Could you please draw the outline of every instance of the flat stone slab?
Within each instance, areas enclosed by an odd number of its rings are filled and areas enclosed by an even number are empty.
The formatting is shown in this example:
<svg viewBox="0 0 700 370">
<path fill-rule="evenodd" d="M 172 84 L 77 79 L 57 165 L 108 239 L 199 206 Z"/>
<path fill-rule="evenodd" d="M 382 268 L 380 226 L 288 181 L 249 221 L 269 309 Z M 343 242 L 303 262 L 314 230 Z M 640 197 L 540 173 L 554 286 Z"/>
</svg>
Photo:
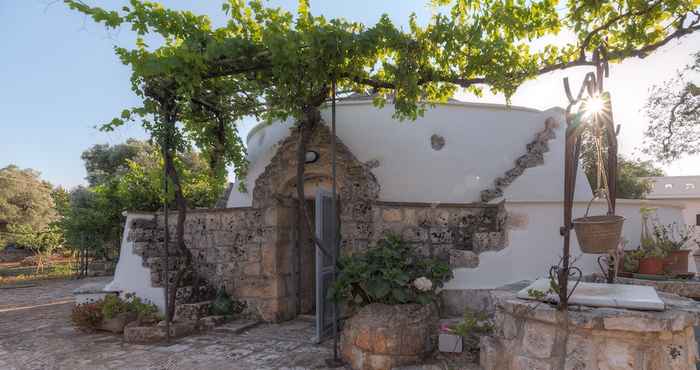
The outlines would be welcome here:
<svg viewBox="0 0 700 370">
<path fill-rule="evenodd" d="M 649 286 L 654 287 L 658 291 L 675 294 L 681 296 L 698 300 L 700 300 L 700 281 L 696 280 L 654 280 L 620 277 L 616 277 L 615 281 L 620 284 L 632 285 Z M 596 273 L 591 276 L 586 277 L 586 279 L 592 282 L 604 282 L 604 278 Z"/>
<path fill-rule="evenodd" d="M 608 284 L 581 282 L 576 288 L 569 300 L 569 305 L 582 305 L 596 307 L 624 308 L 629 309 L 663 311 L 665 308 L 665 304 L 659 297 L 654 287 L 648 286 L 643 286 L 619 284 Z M 543 278 L 537 280 L 529 286 L 521 290 L 517 293 L 517 297 L 523 299 L 534 299 L 527 293 L 531 289 L 546 293 L 550 288 L 550 279 Z M 551 301 L 558 302 L 558 296 L 550 293 L 545 299 Z"/>
<path fill-rule="evenodd" d="M 107 283 L 103 282 L 99 282 L 95 283 L 90 283 L 82 285 L 79 287 L 73 290 L 73 294 L 86 294 L 105 293 L 104 288 L 106 287 Z"/>
</svg>

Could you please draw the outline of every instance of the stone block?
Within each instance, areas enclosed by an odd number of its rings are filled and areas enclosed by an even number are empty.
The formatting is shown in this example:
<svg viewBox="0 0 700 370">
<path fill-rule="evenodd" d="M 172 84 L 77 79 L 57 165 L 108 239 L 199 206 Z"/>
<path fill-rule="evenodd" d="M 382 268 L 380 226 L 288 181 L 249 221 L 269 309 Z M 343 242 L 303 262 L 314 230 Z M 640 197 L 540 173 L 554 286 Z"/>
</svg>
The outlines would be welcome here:
<svg viewBox="0 0 700 370">
<path fill-rule="evenodd" d="M 566 361 L 565 370 L 587 370 L 591 367 L 587 365 L 594 363 L 594 347 L 593 338 L 590 336 L 586 336 L 574 334 L 570 334 L 567 340 L 566 351 Z"/>
<path fill-rule="evenodd" d="M 605 317 L 603 321 L 605 329 L 610 330 L 615 330 L 637 332 L 641 333 L 648 332 L 660 332 L 666 330 L 664 321 L 646 317 L 632 316 L 624 315 L 626 316 L 609 317 Z"/>
<path fill-rule="evenodd" d="M 175 312 L 174 321 L 196 321 L 203 317 L 208 316 L 210 311 L 211 305 L 211 301 L 203 301 L 203 302 L 183 304 L 178 304 L 175 308 Z"/>
<path fill-rule="evenodd" d="M 515 356 L 513 359 L 513 363 L 512 370 L 552 370 L 551 365 L 543 360 L 530 358 L 522 356 Z"/>
<path fill-rule="evenodd" d="M 220 230 L 222 227 L 222 220 L 221 213 L 217 212 L 209 212 L 205 215 L 206 229 L 209 230 Z"/>
<path fill-rule="evenodd" d="M 251 263 L 246 263 L 243 268 L 243 274 L 250 276 L 257 276 L 261 274 L 261 263 L 257 262 L 249 262 Z"/>
<path fill-rule="evenodd" d="M 531 321 L 527 321 L 524 327 L 523 343 L 522 344 L 524 352 L 533 357 L 543 359 L 549 358 L 551 356 L 555 340 L 556 331 L 554 326 Z"/>
<path fill-rule="evenodd" d="M 400 208 L 386 208 L 381 210 L 382 220 L 385 222 L 398 222 L 402 221 L 403 217 L 402 212 Z"/>
<path fill-rule="evenodd" d="M 638 370 L 635 350 L 628 344 L 619 340 L 613 339 L 609 339 L 605 341 L 604 345 L 597 348 L 597 365 L 600 370 Z"/>
<path fill-rule="evenodd" d="M 432 243 L 452 243 L 452 232 L 446 227 L 431 227 L 429 230 L 429 236 Z"/>
<path fill-rule="evenodd" d="M 166 337 L 166 333 L 163 327 L 153 326 L 143 326 L 131 325 L 135 323 L 127 325 L 124 329 L 124 333 L 123 338 L 126 343 L 145 344 L 155 343 L 163 341 Z"/>
<path fill-rule="evenodd" d="M 198 321 L 197 326 L 198 330 L 206 331 L 214 328 L 225 323 L 228 319 L 224 316 L 218 315 L 214 315 L 208 316 L 203 317 Z"/>
<path fill-rule="evenodd" d="M 450 252 L 450 256 L 449 261 L 451 267 L 456 268 L 473 268 L 478 267 L 479 263 L 479 257 L 476 253 L 469 251 L 452 249 Z"/>
</svg>

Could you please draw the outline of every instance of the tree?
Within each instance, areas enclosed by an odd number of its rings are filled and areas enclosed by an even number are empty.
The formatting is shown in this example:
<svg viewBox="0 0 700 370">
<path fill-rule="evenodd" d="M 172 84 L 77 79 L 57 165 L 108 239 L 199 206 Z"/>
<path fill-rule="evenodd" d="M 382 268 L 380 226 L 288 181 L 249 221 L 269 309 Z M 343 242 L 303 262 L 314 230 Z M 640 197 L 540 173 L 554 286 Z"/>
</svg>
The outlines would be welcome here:
<svg viewBox="0 0 700 370">
<path fill-rule="evenodd" d="M 621 155 L 618 158 L 617 186 L 616 189 L 618 198 L 625 199 L 643 199 L 652 189 L 652 182 L 644 178 L 648 177 L 665 176 L 664 171 L 660 168 L 654 165 L 653 161 L 646 161 L 638 159 L 628 159 Z M 594 161 L 592 164 L 584 152 L 583 157 L 582 166 L 585 172 L 590 185 L 595 190 L 598 183 L 598 178 Z"/>
<path fill-rule="evenodd" d="M 693 55 L 694 61 L 675 77 L 668 80 L 661 85 L 652 87 L 644 110 L 650 122 L 645 134 L 647 139 L 644 151 L 660 160 L 667 162 L 679 158 L 684 155 L 691 155 L 700 153 L 700 86 L 698 82 L 698 72 L 700 72 L 700 51 Z"/>
<path fill-rule="evenodd" d="M 81 159 L 84 161 L 87 174 L 86 179 L 90 187 L 107 183 L 111 178 L 123 175 L 128 169 L 127 160 L 132 160 L 141 153 L 150 149 L 149 143 L 130 138 L 124 143 L 114 145 L 104 144 L 97 144 L 86 150 L 81 155 Z"/>
<path fill-rule="evenodd" d="M 21 169 L 14 165 L 10 165 L 0 170 L 0 220 L 5 221 L 9 230 L 20 228 L 37 232 L 43 231 L 48 228 L 49 224 L 56 219 L 57 215 L 54 209 L 51 184 L 41 179 L 39 172 L 31 169 Z M 4 247 L 6 243 L 15 241 L 17 237 L 10 233 L 0 235 L 0 247 Z"/>
<path fill-rule="evenodd" d="M 161 190 L 163 182 L 162 157 L 156 146 L 147 142 L 129 138 L 125 143 L 113 145 L 97 144 L 83 152 L 82 157 L 88 174 L 87 179 L 91 186 L 74 188 L 69 193 L 62 189 L 54 191 L 55 206 L 61 216 L 58 224 L 63 232 L 68 246 L 76 249 L 83 248 L 89 249 L 95 256 L 110 257 L 110 250 L 118 251 L 124 221 L 123 212 L 128 210 L 149 211 L 161 210 L 164 197 Z M 183 176 L 183 188 L 188 200 L 188 207 L 211 207 L 216 201 L 222 190 L 223 186 L 218 177 L 211 177 L 211 171 L 206 161 L 196 152 L 189 150 L 176 157 L 176 165 Z M 172 204 L 172 193 L 167 198 Z"/>
<path fill-rule="evenodd" d="M 115 48 L 121 60 L 132 68 L 132 88 L 143 100 L 143 106 L 127 110 L 104 127 L 111 130 L 131 119 L 140 119 L 164 152 L 164 164 L 174 190 L 179 215 L 175 239 L 188 267 L 191 256 L 183 241 L 186 204 L 173 158 L 191 132 L 202 133 L 197 144 L 215 147 L 215 130 L 206 129 L 219 122 L 199 119 L 193 113 L 204 110 L 210 114 L 226 112 L 224 123 L 230 127 L 236 119 L 246 115 L 259 115 L 265 119 L 295 118 L 300 135 L 297 148 L 297 189 L 299 199 L 303 198 L 305 148 L 311 135 L 320 123 L 319 107 L 326 102 L 336 86 L 341 90 L 376 94 L 375 104 L 382 105 L 391 97 L 397 118 L 412 119 L 423 113 L 430 104 L 446 100 L 460 87 L 479 93 L 484 85 L 509 97 L 523 81 L 554 70 L 596 64 L 592 53 L 596 50 L 612 62 L 631 57 L 644 57 L 670 41 L 700 29 L 696 0 L 661 1 L 566 1 L 564 10 L 557 9 L 558 2 L 549 0 L 532 1 L 456 0 L 449 15 L 436 14 L 426 26 L 420 26 L 413 15 L 407 31 L 396 27 L 385 14 L 374 26 L 311 15 L 308 0 L 300 0 L 296 16 L 283 10 L 264 7 L 261 1 L 228 0 L 222 8 L 231 17 L 224 27 L 214 28 L 208 17 L 166 9 L 158 4 L 134 0 L 119 12 L 89 6 L 82 1 L 65 0 L 69 6 L 112 28 L 128 23 L 139 35 L 135 49 Z M 539 51 L 529 47 L 530 41 L 557 34 L 563 27 L 575 32 L 577 42 L 562 45 L 548 44 Z M 164 40 L 163 45 L 151 49 L 142 37 L 153 33 Z M 245 168 L 244 156 L 227 157 L 237 168 Z M 174 308 L 174 292 L 168 298 L 170 311 Z M 452 4 L 450 0 L 433 0 L 436 5 Z M 300 202 L 300 212 L 308 218 L 304 202 Z"/>
<path fill-rule="evenodd" d="M 53 252 L 62 247 L 63 239 L 63 235 L 59 227 L 53 223 L 43 230 L 35 230 L 30 225 L 24 224 L 17 224 L 10 227 L 10 232 L 15 236 L 15 243 L 30 250 L 35 254 L 36 260 L 36 273 L 43 271 L 46 262 Z"/>
</svg>

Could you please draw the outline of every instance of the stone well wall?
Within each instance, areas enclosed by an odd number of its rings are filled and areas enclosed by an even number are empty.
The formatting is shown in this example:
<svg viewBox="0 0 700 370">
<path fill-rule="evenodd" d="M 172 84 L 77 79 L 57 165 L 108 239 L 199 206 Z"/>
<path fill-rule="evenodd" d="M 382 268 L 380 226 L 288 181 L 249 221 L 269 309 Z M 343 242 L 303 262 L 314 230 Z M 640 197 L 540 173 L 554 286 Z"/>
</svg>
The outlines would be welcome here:
<svg viewBox="0 0 700 370">
<path fill-rule="evenodd" d="M 573 307 L 567 312 L 558 312 L 555 307 L 542 303 L 510 298 L 498 302 L 495 323 L 496 329 L 493 337 L 483 337 L 481 341 L 480 363 L 484 370 L 694 370 L 698 355 L 693 326 L 697 325 L 699 311 L 694 302 L 677 296 L 660 294 L 666 305 L 666 312 L 649 312 L 621 309 Z"/>
<path fill-rule="evenodd" d="M 495 251 L 503 249 L 507 244 L 506 215 L 504 204 L 484 204 L 480 203 L 466 204 L 441 204 L 377 202 L 374 206 L 372 227 L 370 235 L 371 241 L 375 242 L 390 233 L 399 235 L 406 241 L 410 243 L 424 255 L 439 258 L 449 262 L 452 267 L 475 268 L 479 263 L 479 253 L 487 251 Z"/>
<path fill-rule="evenodd" d="M 195 267 L 200 275 L 216 288 L 223 286 L 229 294 L 237 299 L 246 301 L 251 312 L 268 321 L 276 321 L 292 316 L 291 292 L 288 287 L 291 283 L 290 260 L 291 227 L 278 223 L 278 219 L 288 219 L 287 209 L 282 207 L 265 211 L 251 208 L 190 210 L 185 223 L 185 243 L 193 255 Z M 143 258 L 143 264 L 151 270 L 151 281 L 154 287 L 163 287 L 164 278 L 163 215 L 155 215 L 153 220 L 134 220 L 129 237 L 134 243 L 134 252 Z M 174 278 L 174 272 L 182 259 L 176 255 L 176 249 L 173 242 L 170 247 L 171 255 L 171 282 Z M 174 234 L 176 218 L 174 213 L 170 218 L 171 238 Z"/>
</svg>

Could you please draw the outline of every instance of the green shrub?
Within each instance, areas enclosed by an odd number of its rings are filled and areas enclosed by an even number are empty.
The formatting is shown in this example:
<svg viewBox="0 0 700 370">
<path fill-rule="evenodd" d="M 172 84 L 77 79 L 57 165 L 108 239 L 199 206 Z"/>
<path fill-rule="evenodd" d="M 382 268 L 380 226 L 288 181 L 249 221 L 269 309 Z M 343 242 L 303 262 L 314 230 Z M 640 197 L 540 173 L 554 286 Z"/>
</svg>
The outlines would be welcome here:
<svg viewBox="0 0 700 370">
<path fill-rule="evenodd" d="M 139 323 L 155 323 L 162 320 L 162 316 L 159 313 L 157 306 L 151 303 L 144 302 L 141 298 L 137 297 L 132 293 L 128 293 L 123 300 L 116 295 L 110 294 L 101 299 L 94 302 L 81 304 L 74 307 L 71 316 L 71 322 L 79 329 L 85 331 L 94 331 L 98 329 L 103 321 L 111 319 L 122 313 L 131 313 L 135 314 Z"/>
<path fill-rule="evenodd" d="M 100 326 L 103 320 L 102 307 L 102 301 L 98 301 L 93 303 L 86 303 L 74 306 L 71 315 L 71 323 L 81 331 L 90 332 L 97 330 Z"/>
<path fill-rule="evenodd" d="M 330 290 L 331 297 L 337 302 L 345 302 L 352 306 L 362 306 L 372 303 L 398 304 L 411 303 L 427 304 L 436 300 L 436 290 L 444 285 L 446 281 L 452 278 L 452 273 L 448 264 L 437 259 L 424 257 L 416 253 L 415 249 L 395 235 L 390 235 L 365 252 L 339 258 L 340 271 L 335 283 Z"/>
<path fill-rule="evenodd" d="M 101 305 L 102 316 L 108 320 L 113 318 L 119 314 L 124 313 L 128 311 L 128 306 L 126 302 L 120 299 L 117 295 L 109 294 L 103 300 L 99 301 Z"/>
</svg>

